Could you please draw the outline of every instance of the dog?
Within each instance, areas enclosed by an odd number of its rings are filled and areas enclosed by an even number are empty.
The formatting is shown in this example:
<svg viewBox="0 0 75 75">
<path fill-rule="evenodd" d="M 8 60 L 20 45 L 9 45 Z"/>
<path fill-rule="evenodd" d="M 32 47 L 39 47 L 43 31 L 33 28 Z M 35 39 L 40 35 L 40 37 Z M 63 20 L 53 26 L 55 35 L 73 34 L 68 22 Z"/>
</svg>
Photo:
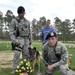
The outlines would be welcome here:
<svg viewBox="0 0 75 75">
<path fill-rule="evenodd" d="M 30 48 L 32 47 L 27 48 L 29 49 L 29 53 L 28 54 L 29 60 L 31 64 L 32 69 L 34 72 L 35 65 L 37 62 L 38 66 L 38 70 L 40 70 L 40 55 L 39 51 L 36 50 L 36 47 Z"/>
</svg>

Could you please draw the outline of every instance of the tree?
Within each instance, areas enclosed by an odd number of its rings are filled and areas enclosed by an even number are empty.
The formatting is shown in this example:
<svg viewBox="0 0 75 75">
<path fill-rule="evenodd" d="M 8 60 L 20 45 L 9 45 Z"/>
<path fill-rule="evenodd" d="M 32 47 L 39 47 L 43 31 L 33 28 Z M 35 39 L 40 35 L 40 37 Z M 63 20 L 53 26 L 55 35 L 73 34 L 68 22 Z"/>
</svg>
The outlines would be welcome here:
<svg viewBox="0 0 75 75">
<path fill-rule="evenodd" d="M 65 19 L 65 21 L 61 21 L 58 17 L 55 17 L 54 20 L 55 20 L 54 24 L 56 29 L 57 29 L 57 33 L 60 34 L 59 36 L 62 41 L 63 39 L 63 43 L 65 41 L 71 40 L 72 30 L 71 31 L 72 28 L 71 23 L 69 19 Z"/>
<path fill-rule="evenodd" d="M 32 36 L 34 40 L 37 38 L 38 33 L 38 29 L 37 22 L 39 22 L 35 19 L 33 19 L 32 22 Z"/>
<path fill-rule="evenodd" d="M 0 39 L 2 39 L 3 35 L 3 14 L 0 10 Z"/>
<path fill-rule="evenodd" d="M 65 40 L 66 41 L 71 40 L 71 33 L 72 33 L 71 29 L 72 29 L 70 20 L 68 19 L 64 19 L 66 20 L 62 22 L 61 25 L 60 29 L 61 33 L 61 37 L 64 43 Z"/>
<path fill-rule="evenodd" d="M 42 18 L 41 16 L 38 22 L 38 26 L 39 30 L 39 33 L 41 29 L 44 25 L 45 27 L 46 22 L 46 18 L 43 16 Z"/>
<path fill-rule="evenodd" d="M 62 22 L 58 17 L 55 17 L 54 20 L 55 31 L 59 34 L 61 33 L 61 30 L 60 30 Z"/>
<path fill-rule="evenodd" d="M 15 16 L 14 16 L 12 11 L 11 10 L 7 10 L 7 12 L 6 13 L 4 18 L 3 16 L 5 28 L 3 29 L 5 29 L 5 33 L 6 37 L 9 37 L 9 27 L 11 22 L 14 17 L 15 19 Z"/>
<path fill-rule="evenodd" d="M 13 18 L 15 18 L 15 16 L 14 16 L 12 11 L 11 10 L 7 10 L 6 15 L 5 13 L 4 21 L 7 27 L 8 26 L 9 26 Z"/>
<path fill-rule="evenodd" d="M 72 23 L 73 25 L 72 30 L 73 28 L 72 38 L 75 42 L 75 20 L 74 18 Z"/>
<path fill-rule="evenodd" d="M 44 26 L 46 23 L 46 18 L 43 16 L 42 18 L 41 16 L 39 22 L 41 26 Z"/>
<path fill-rule="evenodd" d="M 73 29 L 75 33 L 75 19 L 73 19 L 73 24 L 72 22 L 73 25 Z"/>
<path fill-rule="evenodd" d="M 46 23 L 46 19 L 43 15 L 43 17 L 40 17 L 39 21 L 35 19 L 32 20 L 32 27 L 33 39 L 39 39 L 41 37 L 39 36 L 42 26 L 44 26 Z"/>
</svg>

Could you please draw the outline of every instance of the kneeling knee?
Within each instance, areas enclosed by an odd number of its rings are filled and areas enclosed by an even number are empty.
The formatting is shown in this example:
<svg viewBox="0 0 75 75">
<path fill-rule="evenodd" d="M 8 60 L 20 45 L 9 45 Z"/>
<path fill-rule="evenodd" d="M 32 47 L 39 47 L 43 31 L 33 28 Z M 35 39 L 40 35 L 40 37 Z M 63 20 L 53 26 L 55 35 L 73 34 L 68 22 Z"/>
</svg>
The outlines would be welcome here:
<svg viewBox="0 0 75 75">
<path fill-rule="evenodd" d="M 62 67 L 60 70 L 61 75 L 67 75 L 68 71 L 68 68 Z"/>
</svg>

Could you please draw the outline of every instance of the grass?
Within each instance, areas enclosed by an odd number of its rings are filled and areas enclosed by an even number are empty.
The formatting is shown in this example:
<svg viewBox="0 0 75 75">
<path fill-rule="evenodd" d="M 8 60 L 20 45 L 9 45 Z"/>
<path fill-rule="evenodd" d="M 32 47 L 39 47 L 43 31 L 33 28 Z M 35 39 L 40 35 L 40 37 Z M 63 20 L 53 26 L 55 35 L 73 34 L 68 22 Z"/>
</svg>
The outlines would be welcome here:
<svg viewBox="0 0 75 75">
<path fill-rule="evenodd" d="M 75 70 L 75 49 L 73 48 L 69 48 L 67 45 L 69 56 L 70 61 L 71 59 L 71 63 L 70 68 L 73 70 Z"/>
<path fill-rule="evenodd" d="M 11 75 L 11 69 L 9 68 L 1 68 L 0 71 L 0 75 Z"/>
<path fill-rule="evenodd" d="M 75 44 L 75 41 L 67 41 L 67 42 L 64 42 L 65 44 Z M 62 43 L 63 43 L 63 42 Z"/>
<path fill-rule="evenodd" d="M 0 51 L 3 52 L 7 52 L 5 51 L 9 52 L 12 52 L 11 45 L 11 41 L 0 41 Z M 72 55 L 68 57 L 71 59 L 71 63 L 70 68 L 73 70 L 75 70 L 75 59 L 74 61 L 75 57 L 75 49 L 73 48 L 69 48 L 69 46 L 67 45 L 67 50 L 68 48 L 69 55 Z M 11 75 L 11 68 L 0 68 L 0 75 Z M 37 48 L 37 50 L 41 52 L 42 50 L 42 46 L 41 41 L 34 41 L 33 40 L 32 45 Z M 41 63 L 41 71 L 43 75 L 44 75 L 45 69 L 45 67 L 43 63 L 42 64 L 42 59 L 40 65 Z M 35 75 L 37 72 L 37 66 L 36 64 L 35 71 L 30 75 Z M 55 75 L 59 75 L 58 71 L 55 71 Z M 68 44 L 75 44 L 75 42 L 71 43 L 73 42 L 70 42 L 66 44 Z M 12 65 L 12 62 L 11 63 Z"/>
<path fill-rule="evenodd" d="M 11 45 L 11 41 L 0 41 L 0 51 L 11 51 L 12 50 Z M 40 51 L 42 46 L 41 41 L 33 41 L 32 45 L 38 49 Z"/>
<path fill-rule="evenodd" d="M 11 41 L 0 41 L 0 51 L 10 51 L 11 49 Z"/>
</svg>

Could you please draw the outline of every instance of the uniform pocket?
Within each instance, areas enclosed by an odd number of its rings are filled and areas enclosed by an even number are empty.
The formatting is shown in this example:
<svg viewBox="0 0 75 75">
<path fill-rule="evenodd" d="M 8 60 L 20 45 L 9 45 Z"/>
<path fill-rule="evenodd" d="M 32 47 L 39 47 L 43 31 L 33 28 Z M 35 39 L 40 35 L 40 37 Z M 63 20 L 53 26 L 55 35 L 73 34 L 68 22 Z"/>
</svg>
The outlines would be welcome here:
<svg viewBox="0 0 75 75">
<path fill-rule="evenodd" d="M 55 50 L 56 55 L 57 54 L 61 54 L 61 47 L 56 47 Z"/>
<path fill-rule="evenodd" d="M 50 51 L 52 52 L 48 52 L 49 61 L 50 59 L 52 63 L 56 62 L 58 60 L 55 54 L 55 51 Z"/>
</svg>

